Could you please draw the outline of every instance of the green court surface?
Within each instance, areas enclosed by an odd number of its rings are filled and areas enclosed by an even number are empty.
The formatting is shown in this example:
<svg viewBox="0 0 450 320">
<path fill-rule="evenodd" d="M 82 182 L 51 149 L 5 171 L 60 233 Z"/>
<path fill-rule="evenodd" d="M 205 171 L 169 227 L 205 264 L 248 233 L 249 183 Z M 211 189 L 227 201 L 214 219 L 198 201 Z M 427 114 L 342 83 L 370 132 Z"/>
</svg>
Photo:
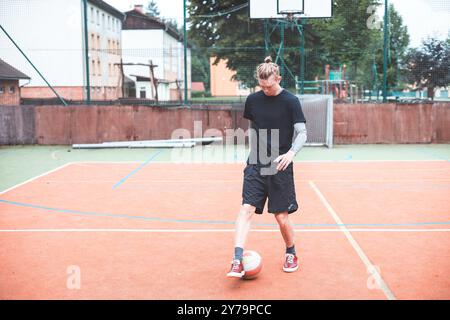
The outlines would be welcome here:
<svg viewBox="0 0 450 320">
<path fill-rule="evenodd" d="M 248 155 L 248 149 L 241 145 L 236 147 L 206 146 L 187 149 L 154 149 L 150 148 L 136 149 L 73 149 L 69 146 L 0 146 L 0 191 L 5 190 L 13 186 L 70 162 L 83 162 L 87 161 L 104 162 L 176 162 L 183 158 L 185 162 L 226 163 L 244 163 Z M 320 147 L 305 147 L 296 156 L 295 161 L 409 161 L 440 160 L 450 161 L 450 144 L 412 144 L 410 145 L 336 145 L 332 148 Z"/>
</svg>

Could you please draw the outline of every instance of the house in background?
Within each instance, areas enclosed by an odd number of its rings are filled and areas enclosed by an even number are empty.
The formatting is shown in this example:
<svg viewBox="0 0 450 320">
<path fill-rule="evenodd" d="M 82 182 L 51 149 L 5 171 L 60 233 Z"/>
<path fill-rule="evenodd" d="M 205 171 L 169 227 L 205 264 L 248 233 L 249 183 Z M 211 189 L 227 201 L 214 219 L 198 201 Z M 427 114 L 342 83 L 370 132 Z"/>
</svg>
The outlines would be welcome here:
<svg viewBox="0 0 450 320">
<path fill-rule="evenodd" d="M 122 25 L 125 15 L 105 2 L 100 0 L 88 0 L 88 10 L 89 52 L 90 66 L 89 71 L 90 75 L 91 99 L 103 99 L 112 100 L 121 97 L 122 79 L 120 65 L 122 52 L 121 51 L 122 40 L 121 37 Z"/>
<path fill-rule="evenodd" d="M 155 99 L 157 93 L 159 101 L 176 100 L 182 99 L 184 92 L 184 46 L 183 39 L 179 32 L 156 17 L 150 17 L 145 14 L 141 5 L 137 5 L 134 9 L 125 13 L 125 19 L 123 24 L 122 39 L 123 71 L 126 78 L 133 79 L 135 88 L 125 88 L 124 92 L 134 92 L 136 96 L 127 96 L 139 98 Z M 190 98 L 191 80 L 191 55 L 189 47 L 187 53 L 187 60 L 188 98 Z M 152 65 L 153 71 L 152 73 L 150 65 Z"/>
<path fill-rule="evenodd" d="M 204 82 L 192 82 L 192 92 L 204 92 L 206 91 L 205 88 Z"/>
<path fill-rule="evenodd" d="M 0 59 L 0 105 L 19 105 L 21 96 L 19 82 L 21 80 L 31 80 L 28 76 L 16 69 L 4 61 Z"/>
<path fill-rule="evenodd" d="M 25 6 L 23 1 L 11 0 L 1 0 L 0 5 L 0 18 L 1 24 L 55 89 L 63 98 L 76 100 L 87 99 L 87 82 L 85 50 L 84 9 L 83 0 L 49 0 L 27 1 Z M 89 58 L 89 74 L 91 90 L 91 99 L 115 99 L 121 96 L 121 75 L 119 66 L 121 55 L 121 32 L 124 15 L 119 11 L 102 0 L 88 0 L 87 21 L 88 26 Z M 30 75 L 32 79 L 29 84 L 22 88 L 22 97 L 39 98 L 56 97 L 37 73 L 10 41 L 4 38 L 0 43 L 0 56 L 11 63 L 17 68 Z"/>
<path fill-rule="evenodd" d="M 211 96 L 245 96 L 251 93 L 250 89 L 249 89 L 242 85 L 240 81 L 230 80 L 237 73 L 227 68 L 227 60 L 220 60 L 218 64 L 216 65 L 213 64 L 216 59 L 215 57 L 210 57 L 210 76 Z"/>
</svg>

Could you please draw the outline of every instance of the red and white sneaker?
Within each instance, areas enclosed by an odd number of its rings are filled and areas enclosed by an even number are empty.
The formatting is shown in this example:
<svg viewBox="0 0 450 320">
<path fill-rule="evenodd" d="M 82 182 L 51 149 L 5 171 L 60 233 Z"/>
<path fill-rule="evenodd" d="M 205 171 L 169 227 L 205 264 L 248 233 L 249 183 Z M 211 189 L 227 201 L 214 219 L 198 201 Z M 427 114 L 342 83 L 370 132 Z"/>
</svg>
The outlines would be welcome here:
<svg viewBox="0 0 450 320">
<path fill-rule="evenodd" d="M 298 259 L 296 255 L 292 254 L 286 254 L 286 258 L 285 262 L 283 266 L 283 271 L 286 272 L 295 272 L 299 267 L 298 263 Z"/>
<path fill-rule="evenodd" d="M 239 260 L 236 259 L 231 262 L 231 268 L 229 272 L 227 274 L 228 277 L 234 277 L 241 278 L 243 277 L 245 273 L 242 262 Z"/>
</svg>

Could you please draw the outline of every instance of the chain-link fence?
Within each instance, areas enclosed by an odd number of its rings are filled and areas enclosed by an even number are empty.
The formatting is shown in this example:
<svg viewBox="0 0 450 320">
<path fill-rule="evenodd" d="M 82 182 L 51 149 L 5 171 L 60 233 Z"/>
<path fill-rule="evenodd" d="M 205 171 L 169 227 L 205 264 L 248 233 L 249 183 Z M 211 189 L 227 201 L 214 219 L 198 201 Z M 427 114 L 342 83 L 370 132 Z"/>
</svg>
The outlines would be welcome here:
<svg viewBox="0 0 450 320">
<path fill-rule="evenodd" d="M 333 8 L 333 18 L 313 19 L 252 19 L 245 1 L 225 1 L 206 6 L 200 1 L 191 1 L 191 23 L 190 40 L 194 44 L 193 57 L 194 64 L 193 79 L 210 85 L 204 94 L 213 97 L 220 95 L 214 83 L 215 70 L 223 71 L 223 63 L 233 72 L 232 80 L 237 80 L 236 87 L 247 88 L 247 92 L 254 90 L 257 85 L 253 75 L 256 66 L 269 55 L 280 65 L 283 81 L 283 86 L 297 93 L 314 94 L 332 94 L 337 101 L 352 102 L 381 101 L 392 100 L 405 100 L 409 102 L 416 100 L 431 99 L 447 100 L 449 96 L 448 87 L 450 83 L 450 37 L 427 38 L 417 49 L 412 41 L 417 38 L 405 23 L 412 18 L 397 10 L 398 1 L 364 1 L 342 0 L 331 1 Z M 421 21 L 429 20 L 428 12 L 435 12 L 440 23 L 436 24 L 445 35 L 449 29 L 445 17 L 450 18 L 450 1 L 429 1 L 429 10 L 421 13 L 410 10 Z M 210 74 L 202 67 L 210 57 L 220 57 L 214 61 L 217 65 L 209 64 Z"/>
<path fill-rule="evenodd" d="M 102 104 L 141 104 L 170 106 L 184 104 L 242 104 L 248 94 L 259 89 L 254 70 L 269 54 L 280 67 L 283 87 L 297 94 L 332 94 L 335 100 L 351 103 L 388 100 L 409 101 L 428 99 L 448 100 L 450 79 L 450 41 L 448 37 L 448 24 L 436 25 L 444 33 L 417 45 L 415 30 L 409 30 L 407 24 L 411 17 L 399 9 L 399 1 L 351 0 L 332 0 L 332 18 L 314 19 L 251 19 L 248 0 L 186 0 L 187 20 L 187 47 L 185 51 L 183 28 L 161 17 L 156 17 L 139 6 L 124 13 L 101 0 L 5 0 L 0 2 L 0 55 L 3 77 L 0 81 L 0 100 L 9 104 L 16 102 L 32 104 L 64 103 L 77 104 L 93 103 Z M 425 11 L 413 13 L 423 25 L 431 19 L 446 21 L 450 11 L 450 0 L 430 0 Z M 384 4 L 388 3 L 387 20 L 382 19 L 386 12 Z M 185 100 L 185 79 L 187 79 L 187 96 Z M 436 17 L 426 16 L 433 11 Z"/>
</svg>

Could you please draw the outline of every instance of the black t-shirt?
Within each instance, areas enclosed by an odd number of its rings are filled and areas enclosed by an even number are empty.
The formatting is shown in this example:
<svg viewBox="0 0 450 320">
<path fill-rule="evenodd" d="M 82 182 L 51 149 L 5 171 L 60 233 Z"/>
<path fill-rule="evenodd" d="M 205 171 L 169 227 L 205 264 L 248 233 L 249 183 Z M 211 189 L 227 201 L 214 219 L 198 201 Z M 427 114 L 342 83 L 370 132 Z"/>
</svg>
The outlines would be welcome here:
<svg viewBox="0 0 450 320">
<path fill-rule="evenodd" d="M 250 139 L 251 143 L 251 152 L 247 163 L 249 163 L 249 159 L 257 159 L 257 164 L 268 164 L 268 159 L 260 159 L 259 146 L 263 147 L 267 147 L 266 155 L 273 161 L 277 155 L 271 155 L 271 130 L 275 129 L 279 129 L 278 155 L 284 154 L 290 150 L 294 133 L 294 123 L 306 122 L 299 99 L 288 91 L 284 89 L 276 96 L 266 96 L 262 90 L 251 94 L 246 98 L 244 113 L 244 118 L 251 120 L 251 129 L 250 133 L 253 134 Z M 277 151 L 276 144 L 273 151 Z M 268 131 L 259 131 L 265 129 Z"/>
</svg>

